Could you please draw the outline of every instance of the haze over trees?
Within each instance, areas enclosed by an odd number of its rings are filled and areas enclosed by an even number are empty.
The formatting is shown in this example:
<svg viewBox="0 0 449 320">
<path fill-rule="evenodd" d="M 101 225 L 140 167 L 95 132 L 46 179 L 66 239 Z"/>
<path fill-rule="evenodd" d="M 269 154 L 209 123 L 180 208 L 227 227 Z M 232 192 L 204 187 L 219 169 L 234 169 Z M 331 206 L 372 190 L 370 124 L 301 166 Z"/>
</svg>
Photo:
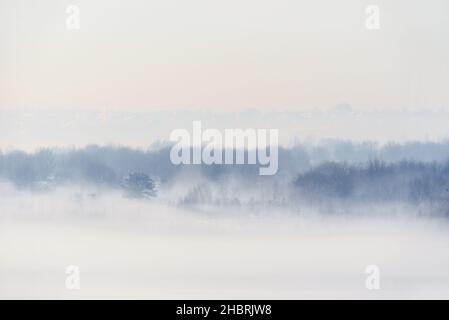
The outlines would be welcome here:
<svg viewBox="0 0 449 320">
<path fill-rule="evenodd" d="M 348 206 L 357 204 L 382 203 L 404 203 L 415 206 L 429 205 L 441 214 L 449 215 L 449 142 L 394 144 L 381 146 L 371 143 L 353 143 L 342 141 L 328 141 L 318 145 L 298 145 L 288 149 L 279 148 L 279 170 L 275 176 L 258 176 L 258 165 L 173 165 L 169 159 L 170 145 L 154 150 L 140 150 L 123 147 L 99 146 L 92 145 L 81 149 L 43 149 L 33 153 L 18 151 L 0 152 L 0 181 L 13 184 L 16 188 L 37 191 L 50 191 L 62 186 L 79 185 L 96 186 L 102 190 L 115 189 L 128 198 L 158 199 L 162 195 L 171 202 L 180 205 L 206 204 L 210 205 L 289 206 L 321 206 L 325 204 Z"/>
</svg>

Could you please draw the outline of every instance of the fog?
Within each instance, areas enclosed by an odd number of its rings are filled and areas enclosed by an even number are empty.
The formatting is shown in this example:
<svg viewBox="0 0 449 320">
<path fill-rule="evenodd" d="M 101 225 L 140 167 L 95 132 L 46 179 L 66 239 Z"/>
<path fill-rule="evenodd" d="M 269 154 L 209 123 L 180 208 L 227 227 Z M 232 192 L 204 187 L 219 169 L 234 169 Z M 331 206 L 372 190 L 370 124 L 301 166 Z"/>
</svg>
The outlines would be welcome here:
<svg viewBox="0 0 449 320">
<path fill-rule="evenodd" d="M 384 146 L 367 143 L 354 143 L 342 141 L 328 141 L 316 146 L 304 145 L 279 149 L 278 172 L 272 176 L 259 176 L 259 165 L 175 165 L 170 162 L 170 145 L 165 145 L 149 150 L 133 149 L 126 147 L 92 145 L 85 148 L 43 149 L 30 153 L 17 150 L 0 153 L 0 181 L 12 185 L 20 191 L 32 191 L 39 193 L 58 192 L 67 188 L 75 187 L 82 191 L 90 188 L 89 196 L 95 198 L 106 190 L 121 197 L 142 198 L 148 197 L 162 204 L 197 209 L 202 206 L 220 210 L 224 207 L 235 206 L 242 210 L 304 210 L 307 206 L 327 214 L 355 211 L 375 205 L 410 205 L 422 216 L 449 216 L 449 142 L 392 144 Z"/>
<path fill-rule="evenodd" d="M 147 150 L 94 145 L 84 148 L 42 149 L 32 153 L 15 150 L 0 152 L 0 298 L 80 298 L 94 299 L 98 298 L 259 299 L 338 299 L 449 298 L 449 163 L 448 142 L 414 142 L 384 145 L 338 141 L 325 141 L 317 145 L 301 145 L 279 149 L 279 172 L 273 176 L 258 176 L 258 166 L 250 165 L 175 166 L 169 162 L 169 145 Z M 68 266 L 76 266 L 80 272 L 80 290 L 71 290 L 66 287 Z M 365 272 L 371 265 L 379 269 L 379 289 L 369 289 L 367 282 L 372 274 Z"/>
<path fill-rule="evenodd" d="M 449 237 L 447 221 L 440 218 L 425 218 L 416 213 L 412 206 L 389 204 L 355 208 L 345 214 L 326 215 L 311 208 L 255 210 L 233 206 L 189 207 L 170 205 L 159 200 L 125 198 L 120 192 L 92 187 L 67 187 L 47 192 L 22 190 L 4 183 L 1 187 L 0 208 L 0 298 L 193 298 L 265 298 L 269 299 L 292 298 L 364 298 L 368 299 L 387 298 L 449 298 Z M 69 290 L 65 288 L 66 268 L 69 264 L 80 267 L 80 290 Z M 366 278 L 365 269 L 369 264 L 380 267 L 380 290 L 368 290 L 365 285 Z"/>
<path fill-rule="evenodd" d="M 131 110 L 119 111 L 108 107 L 90 111 L 77 108 L 67 111 L 61 106 L 48 110 L 24 109 L 0 110 L 0 148 L 35 151 L 42 147 L 56 147 L 65 148 L 69 146 L 84 147 L 91 144 L 106 145 L 122 145 L 144 149 L 151 145 L 167 139 L 175 128 L 192 129 L 192 121 L 201 120 L 205 128 L 215 128 L 222 131 L 231 128 L 279 128 L 279 143 L 285 147 L 293 145 L 299 141 L 303 143 L 314 143 L 329 139 L 346 140 L 356 142 L 374 141 L 385 145 L 392 141 L 406 143 L 411 141 L 438 142 L 449 137 L 449 113 L 443 107 L 437 110 L 415 109 L 394 110 L 390 108 L 368 110 L 347 104 L 341 104 L 331 108 L 310 107 L 299 110 L 282 109 L 278 106 L 271 111 L 261 111 L 257 109 L 244 109 L 233 111 L 218 111 L 213 105 L 203 110 L 170 110 L 162 109 L 158 111 L 135 112 Z M 422 157 L 427 156 L 421 152 Z"/>
</svg>

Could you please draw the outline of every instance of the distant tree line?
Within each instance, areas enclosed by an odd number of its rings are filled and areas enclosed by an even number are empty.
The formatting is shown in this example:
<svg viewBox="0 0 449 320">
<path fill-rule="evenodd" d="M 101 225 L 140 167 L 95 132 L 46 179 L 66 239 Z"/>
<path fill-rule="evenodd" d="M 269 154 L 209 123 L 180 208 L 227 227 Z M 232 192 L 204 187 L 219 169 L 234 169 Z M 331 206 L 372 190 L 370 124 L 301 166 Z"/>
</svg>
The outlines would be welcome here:
<svg viewBox="0 0 449 320">
<path fill-rule="evenodd" d="M 279 171 L 275 176 L 258 176 L 258 165 L 197 165 L 177 166 L 170 163 L 170 145 L 156 150 L 144 150 L 121 147 L 102 147 L 94 145 L 78 149 L 43 149 L 33 153 L 18 151 L 0 152 L 0 180 L 10 182 L 19 188 L 51 189 L 61 185 L 77 183 L 93 184 L 107 188 L 123 189 L 126 196 L 141 198 L 156 197 L 158 185 L 176 185 L 184 177 L 185 183 L 191 187 L 181 201 L 186 204 L 208 202 L 217 204 L 233 204 L 265 202 L 279 204 L 309 204 L 314 205 L 326 202 L 342 203 L 393 202 L 406 202 L 413 205 L 428 203 L 449 211 L 449 146 L 448 142 L 429 143 L 392 144 L 380 147 L 370 143 L 327 142 L 320 146 L 300 145 L 290 148 L 279 148 Z M 192 176 L 201 176 L 201 184 L 196 183 Z"/>
<path fill-rule="evenodd" d="M 331 162 L 322 164 L 298 176 L 294 181 L 294 185 L 298 191 L 297 195 L 300 200 L 312 203 L 319 203 L 325 201 L 349 201 L 353 203 L 365 203 L 376 202 L 380 203 L 393 202 L 405 202 L 416 205 L 422 203 L 440 206 L 444 213 L 449 213 L 449 162 L 435 163 L 423 163 L 404 161 L 388 164 L 382 161 L 375 160 L 361 165 L 351 165 Z"/>
</svg>

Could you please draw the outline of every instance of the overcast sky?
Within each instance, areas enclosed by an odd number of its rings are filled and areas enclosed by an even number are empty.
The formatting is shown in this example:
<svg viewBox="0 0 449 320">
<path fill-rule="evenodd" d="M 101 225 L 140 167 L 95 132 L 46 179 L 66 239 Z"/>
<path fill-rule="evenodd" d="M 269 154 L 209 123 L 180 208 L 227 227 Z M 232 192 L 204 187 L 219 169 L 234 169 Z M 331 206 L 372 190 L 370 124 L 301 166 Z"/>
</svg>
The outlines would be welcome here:
<svg viewBox="0 0 449 320">
<path fill-rule="evenodd" d="M 312 1 L 290 0 L 127 0 L 78 0 L 66 1 L 0 0 L 0 109 L 38 109 L 46 108 L 144 110 L 178 109 L 237 110 L 252 108 L 263 110 L 301 110 L 312 107 L 324 107 L 347 103 L 362 111 L 376 108 L 449 109 L 449 2 L 445 0 L 392 0 L 388 1 L 372 0 Z M 368 30 L 365 25 L 367 15 L 364 10 L 369 3 L 380 7 L 380 30 Z M 66 28 L 66 8 L 70 3 L 80 7 L 80 30 L 71 31 Z"/>
</svg>

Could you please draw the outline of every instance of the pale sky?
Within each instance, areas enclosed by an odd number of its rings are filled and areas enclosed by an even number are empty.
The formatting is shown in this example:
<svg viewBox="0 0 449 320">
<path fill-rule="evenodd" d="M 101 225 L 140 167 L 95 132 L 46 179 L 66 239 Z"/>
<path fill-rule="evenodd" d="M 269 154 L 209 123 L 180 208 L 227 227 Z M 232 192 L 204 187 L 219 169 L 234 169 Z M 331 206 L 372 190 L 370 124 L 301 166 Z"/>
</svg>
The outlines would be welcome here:
<svg viewBox="0 0 449 320">
<path fill-rule="evenodd" d="M 314 1 L 288 0 L 126 0 L 44 0 L 0 0 L 0 106 L 1 110 L 76 109 L 104 109 L 146 111 L 177 109 L 220 111 L 254 108 L 260 110 L 301 110 L 305 108 L 333 106 L 345 102 L 364 112 L 374 108 L 449 109 L 449 2 L 445 0 L 369 0 Z M 368 30 L 365 26 L 367 15 L 364 10 L 369 3 L 380 7 L 380 30 Z M 80 6 L 80 30 L 72 31 L 66 29 L 66 7 L 71 4 Z"/>
</svg>

